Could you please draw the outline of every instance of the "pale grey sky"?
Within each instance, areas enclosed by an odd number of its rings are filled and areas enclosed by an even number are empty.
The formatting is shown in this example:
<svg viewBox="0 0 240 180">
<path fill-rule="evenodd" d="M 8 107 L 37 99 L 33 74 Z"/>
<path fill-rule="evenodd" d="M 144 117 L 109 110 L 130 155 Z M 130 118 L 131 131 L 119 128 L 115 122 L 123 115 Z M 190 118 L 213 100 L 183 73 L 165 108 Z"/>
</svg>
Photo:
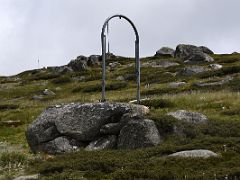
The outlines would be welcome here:
<svg viewBox="0 0 240 180">
<path fill-rule="evenodd" d="M 15 74 L 25 70 L 37 68 L 37 60 L 40 59 L 40 66 L 56 66 L 66 64 L 72 59 L 79 55 L 83 55 L 100 54 L 101 50 L 100 33 L 104 21 L 108 16 L 119 13 L 127 16 L 134 22 L 138 29 L 140 36 L 140 53 L 141 57 L 154 55 L 156 50 L 163 46 L 167 46 L 175 48 L 177 44 L 184 43 L 207 46 L 217 53 L 231 53 L 234 51 L 240 51 L 240 0 L 12 0 L 0 0 L 0 75 L 6 75 Z M 110 22 L 110 37 L 111 51 L 115 54 L 125 56 L 134 56 L 134 42 L 135 36 L 130 26 L 123 20 L 115 19 Z"/>
</svg>

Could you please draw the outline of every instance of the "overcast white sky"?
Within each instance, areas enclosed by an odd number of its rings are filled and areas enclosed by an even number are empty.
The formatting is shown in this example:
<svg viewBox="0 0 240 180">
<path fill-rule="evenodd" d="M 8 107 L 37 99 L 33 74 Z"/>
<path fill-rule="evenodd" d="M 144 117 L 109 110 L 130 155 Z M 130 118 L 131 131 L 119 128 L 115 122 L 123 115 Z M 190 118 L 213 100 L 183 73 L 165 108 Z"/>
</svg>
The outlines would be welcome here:
<svg viewBox="0 0 240 180">
<path fill-rule="evenodd" d="M 37 60 L 40 59 L 40 66 L 56 66 L 66 64 L 72 59 L 79 55 L 101 54 L 101 49 L 100 34 L 103 23 L 108 16 L 118 13 L 126 15 L 135 23 L 140 35 L 140 57 L 154 55 L 156 50 L 163 46 L 167 46 L 175 48 L 177 44 L 184 43 L 198 45 L 205 45 L 217 53 L 231 53 L 234 51 L 240 51 L 240 0 L 0 0 L 0 75 L 7 75 L 19 73 L 24 70 L 37 68 Z M 130 25 L 123 20 L 115 19 L 110 22 L 110 41 L 111 51 L 115 54 L 125 56 L 134 56 L 134 41 L 135 37 Z"/>
</svg>

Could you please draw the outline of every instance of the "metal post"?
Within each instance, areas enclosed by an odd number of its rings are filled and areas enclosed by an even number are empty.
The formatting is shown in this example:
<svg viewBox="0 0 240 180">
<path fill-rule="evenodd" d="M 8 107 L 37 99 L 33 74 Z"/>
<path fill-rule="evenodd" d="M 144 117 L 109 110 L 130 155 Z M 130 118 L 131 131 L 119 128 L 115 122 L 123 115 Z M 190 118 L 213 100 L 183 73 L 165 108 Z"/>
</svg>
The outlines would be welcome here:
<svg viewBox="0 0 240 180">
<path fill-rule="evenodd" d="M 105 65 L 106 59 L 106 37 L 103 33 L 102 35 L 102 97 L 101 101 L 104 102 L 106 101 L 105 86 L 106 88 L 106 63 Z"/>
<path fill-rule="evenodd" d="M 136 99 L 137 97 L 137 103 L 140 104 L 140 65 L 139 50 L 139 42 L 137 39 L 135 42 L 135 55 L 136 71 L 137 87 L 137 94 Z"/>
<path fill-rule="evenodd" d="M 110 53 L 110 49 L 109 36 L 109 23 L 107 23 L 107 39 L 108 43 L 107 41 L 108 47 L 107 45 L 108 49 L 108 56 Z"/>
</svg>

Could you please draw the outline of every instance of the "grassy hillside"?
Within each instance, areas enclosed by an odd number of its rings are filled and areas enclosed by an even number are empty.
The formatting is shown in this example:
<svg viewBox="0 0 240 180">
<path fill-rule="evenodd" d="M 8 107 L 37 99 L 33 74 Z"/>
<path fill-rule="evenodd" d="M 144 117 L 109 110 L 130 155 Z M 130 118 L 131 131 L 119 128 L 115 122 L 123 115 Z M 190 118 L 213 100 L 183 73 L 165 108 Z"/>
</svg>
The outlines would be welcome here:
<svg viewBox="0 0 240 180">
<path fill-rule="evenodd" d="M 150 107 L 150 113 L 147 117 L 156 121 L 160 132 L 164 135 L 164 143 L 157 147 L 130 151 L 125 150 L 119 151 L 86 152 L 82 150 L 78 152 L 64 155 L 48 156 L 43 154 L 33 155 L 29 150 L 25 137 L 26 128 L 46 107 L 57 104 L 75 102 L 97 102 L 101 97 L 101 67 L 94 67 L 82 72 L 56 73 L 52 68 L 24 72 L 18 75 L 10 77 L 0 77 L 0 178 L 5 179 L 22 174 L 41 173 L 43 179 L 86 179 L 195 179 L 223 179 L 226 175 L 230 178 L 240 177 L 240 74 L 240 54 L 232 55 L 213 55 L 215 62 L 222 65 L 222 69 L 214 70 L 209 67 L 210 62 L 198 65 L 209 69 L 209 71 L 189 76 L 177 74 L 180 70 L 191 65 L 184 64 L 178 59 L 163 57 L 149 57 L 141 59 L 143 67 L 141 69 L 141 97 L 150 99 L 141 103 Z M 128 102 L 135 99 L 136 87 L 134 72 L 134 59 L 120 57 L 107 61 L 112 62 L 118 61 L 122 65 L 114 69 L 107 68 L 107 97 L 109 101 Z M 199 112 L 205 114 L 209 120 L 208 125 L 193 126 L 189 124 L 182 124 L 185 136 L 175 136 L 171 134 L 172 128 L 177 122 L 165 114 L 180 109 Z M 217 158 L 203 159 L 182 159 L 165 157 L 170 153 L 189 149 L 209 149 L 221 155 Z M 165 68 L 159 67 L 148 67 L 152 62 L 158 63 L 162 61 L 179 63 L 179 65 Z M 174 87 L 168 84 L 172 82 L 186 82 L 184 86 Z M 52 91 L 57 95 L 41 95 L 45 88 Z M 119 76 L 123 76 L 125 80 L 116 80 Z M 214 82 L 226 82 L 220 85 Z M 199 86 L 199 82 L 206 85 Z M 8 123 L 9 119 L 14 122 Z"/>
</svg>

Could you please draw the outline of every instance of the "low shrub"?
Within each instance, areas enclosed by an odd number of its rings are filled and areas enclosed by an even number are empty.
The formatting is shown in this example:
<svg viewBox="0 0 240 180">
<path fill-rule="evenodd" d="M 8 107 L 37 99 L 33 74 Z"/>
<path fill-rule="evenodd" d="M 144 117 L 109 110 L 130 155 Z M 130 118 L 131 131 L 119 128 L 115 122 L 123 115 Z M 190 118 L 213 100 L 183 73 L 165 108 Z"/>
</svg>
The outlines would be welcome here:
<svg viewBox="0 0 240 180">
<path fill-rule="evenodd" d="M 25 163 L 27 160 L 27 159 L 26 155 L 25 155 L 21 153 L 18 153 L 14 152 L 12 153 L 2 153 L 0 156 L 0 166 L 4 167 L 7 166 L 11 166 L 13 168 L 18 165 L 21 164 Z"/>
<path fill-rule="evenodd" d="M 240 66 L 233 66 L 229 67 L 224 67 L 221 69 L 213 71 L 209 71 L 204 73 L 202 73 L 198 75 L 197 76 L 201 78 L 207 78 L 215 76 L 222 76 L 238 73 L 240 73 Z"/>
<path fill-rule="evenodd" d="M 19 105 L 11 104 L 0 104 L 0 111 L 3 110 L 12 110 L 20 108 L 19 107 Z"/>
<path fill-rule="evenodd" d="M 71 78 L 67 76 L 62 76 L 64 77 L 60 77 L 52 80 L 52 83 L 57 84 L 62 84 L 69 83 L 73 80 Z"/>
<path fill-rule="evenodd" d="M 97 92 L 101 92 L 102 90 L 102 86 L 100 84 L 96 84 L 94 85 L 90 85 L 86 87 L 77 87 L 72 90 L 73 93 L 82 92 L 86 93 Z M 117 90 L 122 89 L 127 87 L 129 85 L 125 82 L 119 82 L 117 83 L 107 83 L 106 86 L 106 91 Z"/>
<path fill-rule="evenodd" d="M 141 104 L 149 107 L 158 108 L 165 108 L 174 107 L 175 105 L 174 103 L 166 99 L 150 99 L 152 100 L 148 99 L 150 100 L 145 100 L 141 102 Z"/>
</svg>

